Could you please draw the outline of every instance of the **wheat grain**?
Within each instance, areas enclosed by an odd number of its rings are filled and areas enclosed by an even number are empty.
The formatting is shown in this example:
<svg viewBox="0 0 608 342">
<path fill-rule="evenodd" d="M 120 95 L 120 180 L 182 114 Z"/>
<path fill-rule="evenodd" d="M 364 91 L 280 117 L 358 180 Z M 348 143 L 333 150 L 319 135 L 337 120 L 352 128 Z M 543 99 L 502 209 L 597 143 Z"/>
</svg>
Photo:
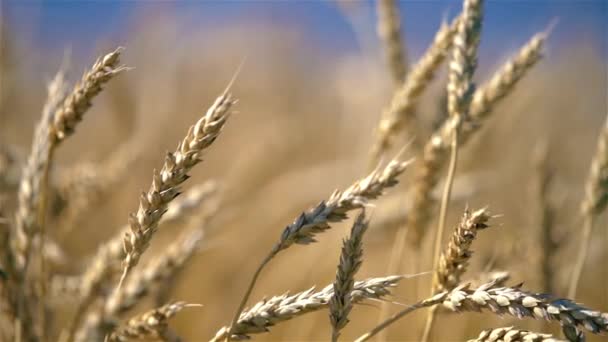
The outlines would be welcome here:
<svg viewBox="0 0 608 342">
<path fill-rule="evenodd" d="M 560 340 L 556 339 L 550 334 L 535 333 L 526 330 L 522 330 L 511 327 L 504 327 L 502 328 L 488 329 L 481 332 L 477 338 L 469 340 L 467 342 L 559 342 Z"/>
</svg>

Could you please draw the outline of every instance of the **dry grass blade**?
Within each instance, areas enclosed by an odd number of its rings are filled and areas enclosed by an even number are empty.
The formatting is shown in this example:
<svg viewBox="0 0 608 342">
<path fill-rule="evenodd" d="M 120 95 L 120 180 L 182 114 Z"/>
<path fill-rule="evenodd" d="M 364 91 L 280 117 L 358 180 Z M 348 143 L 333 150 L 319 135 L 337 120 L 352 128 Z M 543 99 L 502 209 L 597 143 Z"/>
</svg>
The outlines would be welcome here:
<svg viewBox="0 0 608 342">
<path fill-rule="evenodd" d="M 334 289 L 334 294 L 329 301 L 330 320 L 332 327 L 332 341 L 337 341 L 341 330 L 345 327 L 348 322 L 348 316 L 352 308 L 352 302 L 351 293 L 354 287 L 354 276 L 361 266 L 363 257 L 362 238 L 369 224 L 365 217 L 365 211 L 363 210 L 356 219 L 351 230 L 350 238 L 344 240 L 339 264 L 337 270 L 336 279 L 333 285 Z"/>
<path fill-rule="evenodd" d="M 130 231 L 125 234 L 123 242 L 126 256 L 124 261 L 122 282 L 131 268 L 137 265 L 141 255 L 147 248 L 169 203 L 179 195 L 179 187 L 188 177 L 187 172 L 201 161 L 202 152 L 208 148 L 220 134 L 230 114 L 232 105 L 236 102 L 229 93 L 225 92 L 215 100 L 214 104 L 210 107 L 205 115 L 190 128 L 187 135 L 179 144 L 175 152 L 167 154 L 164 164 L 160 172 L 154 171 L 152 184 L 149 190 L 141 195 L 139 208 L 136 213 L 131 213 L 129 219 Z"/>
<path fill-rule="evenodd" d="M 386 54 L 386 57 L 391 76 L 395 84 L 398 86 L 404 82 L 407 71 L 406 62 L 406 52 L 401 33 L 401 21 L 399 13 L 398 3 L 394 0 L 379 0 L 377 3 L 378 19 L 378 24 L 377 28 L 379 36 L 383 42 Z"/>
<path fill-rule="evenodd" d="M 185 308 L 190 307 L 200 307 L 203 305 L 197 304 L 188 304 L 185 302 L 176 302 L 149 311 L 145 313 L 130 319 L 125 325 L 120 327 L 110 334 L 107 340 L 111 342 L 121 342 L 133 339 L 142 339 L 146 340 L 163 338 L 164 334 L 167 332 L 169 319 Z"/>
<path fill-rule="evenodd" d="M 472 255 L 470 248 L 477 235 L 477 231 L 488 227 L 487 223 L 491 217 L 485 208 L 472 212 L 466 210 L 459 224 L 452 235 L 446 249 L 441 254 L 439 258 L 439 262 L 435 270 L 433 282 L 433 291 L 434 293 L 455 288 L 460 283 L 461 277 L 466 271 L 469 259 Z"/>
<path fill-rule="evenodd" d="M 593 228 L 595 217 L 605 210 L 608 204 L 608 116 L 598 139 L 598 144 L 595 155 L 591 164 L 591 168 L 585 189 L 585 197 L 581 205 L 581 210 L 584 222 L 583 231 L 577 257 L 568 291 L 570 298 L 575 298 L 579 281 L 583 271 L 584 265 L 591 241 Z"/>
<path fill-rule="evenodd" d="M 527 317 L 558 322 L 563 325 L 570 325 L 584 329 L 595 334 L 603 334 L 608 332 L 608 313 L 604 313 L 590 309 L 566 299 L 557 298 L 547 294 L 532 293 L 521 290 L 520 286 L 510 287 L 496 287 L 494 283 L 489 283 L 473 289 L 466 285 L 459 286 L 450 292 L 445 292 L 437 295 L 433 299 L 441 299 L 445 307 L 454 311 L 461 312 L 472 311 L 479 312 L 487 310 L 499 315 L 509 315 L 519 319 Z"/>
<path fill-rule="evenodd" d="M 433 205 L 432 191 L 439 181 L 439 173 L 447 161 L 447 152 L 453 131 L 457 124 L 456 119 L 450 118 L 435 132 L 425 146 L 422 159 L 416 172 L 413 193 L 413 199 L 407 224 L 410 230 L 408 240 L 412 246 L 418 247 L 426 233 L 426 227 L 431 217 Z M 490 81 L 476 91 L 472 100 L 469 116 L 476 124 L 463 126 L 459 139 L 459 144 L 464 144 L 472 134 L 478 130 L 482 123 L 492 113 L 492 109 L 512 90 L 520 79 L 540 60 L 543 46 L 548 32 L 544 32 L 534 36 L 519 52 L 513 59 L 509 61 L 494 75 Z"/>
<path fill-rule="evenodd" d="M 347 212 L 353 210 L 364 207 L 369 201 L 377 198 L 383 194 L 385 189 L 392 187 L 398 183 L 397 178 L 411 162 L 392 160 L 381 170 L 375 170 L 366 177 L 357 181 L 343 192 L 336 190 L 327 201 L 323 201 L 315 207 L 303 213 L 291 224 L 285 228 L 279 240 L 257 268 L 252 278 L 232 320 L 231 326 L 235 325 L 244 308 L 258 277 L 265 266 L 281 251 L 288 248 L 294 244 L 309 244 L 315 242 L 314 236 L 325 231 L 330 228 L 329 223 L 342 221 L 347 218 Z M 228 341 L 231 337 L 230 332 L 226 337 Z"/>
<path fill-rule="evenodd" d="M 287 294 L 262 300 L 256 304 L 250 309 L 243 312 L 234 326 L 232 332 L 232 339 L 236 340 L 247 339 L 253 334 L 266 333 L 273 326 L 279 323 L 307 313 L 327 308 L 331 299 L 334 295 L 334 288 L 332 284 L 315 293 L 314 288 L 292 295 Z M 379 299 L 390 294 L 390 288 L 395 287 L 404 276 L 389 276 L 380 278 L 372 278 L 355 282 L 351 294 L 351 303 L 358 303 L 366 299 Z M 211 341 L 220 341 L 226 338 L 229 327 L 222 327 Z"/>
<path fill-rule="evenodd" d="M 405 130 L 410 133 L 415 125 L 413 121 L 415 119 L 414 114 L 417 101 L 423 92 L 430 83 L 439 67 L 444 60 L 451 45 L 453 36 L 456 31 L 458 17 L 449 26 L 444 24 L 436 34 L 432 43 L 417 63 L 411 69 L 404 82 L 395 92 L 388 106 L 383 112 L 382 117 L 377 128 L 376 139 L 371 151 L 371 165 L 375 165 L 378 161 L 390 148 L 395 135 L 401 130 Z"/>
<path fill-rule="evenodd" d="M 517 329 L 513 327 L 504 327 L 500 328 L 483 330 L 477 338 L 469 340 L 468 342 L 540 342 L 559 342 L 560 340 L 555 338 L 549 334 L 537 333 L 525 330 Z"/>
</svg>

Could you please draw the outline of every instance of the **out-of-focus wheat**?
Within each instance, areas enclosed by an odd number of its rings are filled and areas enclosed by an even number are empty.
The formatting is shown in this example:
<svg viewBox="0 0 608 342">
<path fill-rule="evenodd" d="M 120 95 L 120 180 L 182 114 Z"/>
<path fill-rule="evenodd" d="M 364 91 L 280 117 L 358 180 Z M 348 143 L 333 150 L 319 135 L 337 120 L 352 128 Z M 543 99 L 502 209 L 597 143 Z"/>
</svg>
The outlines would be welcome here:
<svg viewBox="0 0 608 342">
<path fill-rule="evenodd" d="M 591 166 L 590 174 L 585 187 L 585 197 L 581 205 L 581 210 L 584 221 L 583 231 L 581 237 L 581 244 L 578 250 L 578 254 L 571 279 L 568 292 L 570 298 L 575 298 L 579 281 L 583 270 L 586 258 L 592 239 L 592 231 L 595 219 L 608 205 L 608 116 L 598 139 L 598 145 Z"/>
</svg>

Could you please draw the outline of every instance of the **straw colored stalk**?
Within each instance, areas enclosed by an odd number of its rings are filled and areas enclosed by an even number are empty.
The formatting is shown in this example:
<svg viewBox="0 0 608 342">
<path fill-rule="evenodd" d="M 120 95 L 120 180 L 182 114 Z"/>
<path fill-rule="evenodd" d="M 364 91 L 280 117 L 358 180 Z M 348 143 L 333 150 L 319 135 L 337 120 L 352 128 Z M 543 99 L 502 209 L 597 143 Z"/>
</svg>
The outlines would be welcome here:
<svg viewBox="0 0 608 342">
<path fill-rule="evenodd" d="M 221 132 L 230 114 L 232 105 L 236 102 L 227 91 L 217 98 L 205 115 L 190 128 L 187 135 L 179 144 L 175 152 L 167 154 L 161 172 L 154 170 L 152 184 L 149 190 L 141 195 L 139 208 L 137 212 L 131 213 L 129 219 L 130 231 L 125 234 L 123 242 L 126 256 L 123 263 L 123 273 L 120 284 L 132 268 L 137 265 L 141 256 L 147 248 L 169 203 L 179 195 L 179 186 L 190 177 L 186 174 L 197 164 L 201 161 L 202 154 L 215 140 Z"/>
<path fill-rule="evenodd" d="M 200 307 L 203 305 L 197 304 L 189 304 L 185 302 L 175 302 L 149 311 L 143 314 L 134 317 L 129 320 L 123 325 L 110 334 L 107 340 L 111 342 L 122 342 L 134 339 L 144 340 L 157 339 L 166 339 L 166 335 L 168 331 L 168 320 L 185 308 L 192 307 Z"/>
<path fill-rule="evenodd" d="M 475 88 L 472 78 L 477 66 L 477 52 L 481 27 L 483 8 L 483 0 L 464 0 L 462 18 L 458 23 L 452 49 L 452 57 L 449 64 L 447 91 L 447 104 L 449 117 L 455 121 L 451 133 L 450 158 L 447 176 L 440 206 L 438 225 L 432 257 L 433 270 L 439 270 L 438 265 L 451 195 L 452 187 L 455 176 L 458 159 L 459 133 L 464 122 L 468 120 L 471 98 Z M 424 342 L 428 341 L 433 324 L 434 317 L 436 310 L 434 309 L 429 312 L 423 338 Z M 435 276 L 431 288 L 431 294 L 438 285 L 438 280 Z"/>
<path fill-rule="evenodd" d="M 203 230 L 199 228 L 182 233 L 181 237 L 166 248 L 163 253 L 152 260 L 142 268 L 135 270 L 121 289 L 113 292 L 100 309 L 89 313 L 85 319 L 85 323 L 78 333 L 76 339 L 80 341 L 95 340 L 104 336 L 114 328 L 118 318 L 132 308 L 149 294 L 153 288 L 161 285 L 171 277 L 174 270 L 183 266 L 192 257 L 199 247 L 203 237 Z"/>
<path fill-rule="evenodd" d="M 241 314 L 232 331 L 232 339 L 236 340 L 249 339 L 250 335 L 269 332 L 270 328 L 280 323 L 314 311 L 326 309 L 334 295 L 334 285 L 330 284 L 318 292 L 314 292 L 314 287 L 306 291 L 292 295 L 286 294 L 262 300 Z M 357 304 L 366 299 L 380 299 L 390 294 L 390 288 L 395 287 L 404 276 L 390 276 L 379 278 L 371 278 L 354 283 L 350 296 L 351 303 Z M 226 338 L 229 327 L 222 327 L 211 341 L 220 341 Z"/>
<path fill-rule="evenodd" d="M 548 147 L 545 143 L 536 147 L 534 159 L 535 175 L 536 175 L 533 186 L 534 194 L 534 200 L 538 205 L 534 224 L 540 228 L 538 235 L 538 244 L 539 248 L 538 255 L 538 273 L 540 280 L 540 287 L 542 291 L 549 293 L 553 293 L 552 268 L 551 262 L 556 253 L 558 245 L 553 239 L 554 223 L 556 212 L 550 197 L 550 187 L 553 180 L 553 173 L 548 164 Z"/>
<path fill-rule="evenodd" d="M 433 205 L 432 191 L 439 181 L 439 173 L 447 161 L 447 153 L 452 133 L 458 125 L 458 119 L 451 117 L 434 133 L 425 146 L 421 161 L 416 172 L 412 200 L 412 205 L 409 213 L 407 225 L 409 229 L 408 240 L 411 245 L 418 248 L 426 232 L 426 227 L 431 217 Z M 536 35 L 524 46 L 520 50 L 518 54 L 504 65 L 484 86 L 477 90 L 473 96 L 469 113 L 469 117 L 475 124 L 463 126 L 459 136 L 459 144 L 463 145 L 482 125 L 492 112 L 493 108 L 514 88 L 517 83 L 541 58 L 541 52 L 548 32 L 543 32 Z"/>
<path fill-rule="evenodd" d="M 334 290 L 334 294 L 329 301 L 330 322 L 332 326 L 332 341 L 337 341 L 341 331 L 349 321 L 348 316 L 352 308 L 352 300 L 351 296 L 354 286 L 354 278 L 362 263 L 363 255 L 362 241 L 363 236 L 369 225 L 369 221 L 366 221 L 364 209 L 356 219 L 351 230 L 350 238 L 344 240 L 339 263 L 336 274 L 336 279 L 333 284 Z"/>
<path fill-rule="evenodd" d="M 397 177 L 402 174 L 410 162 L 406 161 L 391 160 L 383 169 L 377 169 L 373 171 L 366 177 L 357 181 L 344 191 L 336 190 L 327 201 L 322 201 L 315 207 L 303 213 L 292 223 L 285 228 L 278 242 L 274 245 L 269 254 L 265 257 L 256 270 L 237 309 L 231 322 L 231 326 L 235 325 L 243 310 L 257 280 L 264 267 L 280 252 L 296 244 L 305 245 L 316 242 L 315 235 L 322 233 L 330 228 L 330 223 L 344 221 L 349 211 L 365 207 L 369 201 L 377 198 L 383 194 L 385 189 L 392 187 L 398 183 Z M 231 339 L 231 334 L 227 334 L 227 339 Z"/>
<path fill-rule="evenodd" d="M 124 234 L 129 231 L 130 227 L 125 225 L 114 237 L 104 244 L 100 246 L 96 254 L 85 269 L 80 281 L 79 300 L 69 332 L 73 334 L 84 314 L 96 298 L 103 298 L 107 296 L 107 288 L 118 272 L 118 266 L 125 256 L 124 250 L 122 246 L 122 241 Z M 172 223 L 200 208 L 201 204 L 205 203 L 209 198 L 215 194 L 217 187 L 215 181 L 207 181 L 190 189 L 174 201 L 169 204 L 167 211 L 161 220 L 160 225 Z"/>
<path fill-rule="evenodd" d="M 470 248 L 472 243 L 476 238 L 478 230 L 482 230 L 488 227 L 487 223 L 491 217 L 485 208 L 472 212 L 466 210 L 459 224 L 452 235 L 446 249 L 441 254 L 439 258 L 439 262 L 435 271 L 433 281 L 433 293 L 454 289 L 460 283 L 461 277 L 466 271 L 472 252 Z"/>
<path fill-rule="evenodd" d="M 468 340 L 468 342 L 560 342 L 561 340 L 555 338 L 550 334 L 537 333 L 525 330 L 517 329 L 513 327 L 504 327 L 500 328 L 490 329 L 485 330 L 475 339 Z"/>
<path fill-rule="evenodd" d="M 608 314 L 593 310 L 575 303 L 568 299 L 557 298 L 552 295 L 539 293 L 533 293 L 521 290 L 521 286 L 509 287 L 497 287 L 495 282 L 491 282 L 473 289 L 468 284 L 460 285 L 453 290 L 440 293 L 403 310 L 360 337 L 355 341 L 360 342 L 367 340 L 409 313 L 418 309 L 441 303 L 446 308 L 456 312 L 477 312 L 488 311 L 500 316 L 507 315 L 520 319 L 529 318 L 557 322 L 564 326 L 578 327 L 595 334 L 604 334 L 608 332 Z"/>
<path fill-rule="evenodd" d="M 570 298 L 575 298 L 578 286 L 587 256 L 587 253 L 591 246 L 593 225 L 596 217 L 605 210 L 608 205 L 608 116 L 598 139 L 598 143 L 595 155 L 592 162 L 589 176 L 585 188 L 585 196 L 581 204 L 581 212 L 584 220 L 583 227 L 583 232 L 577 257 L 568 291 Z"/>
<path fill-rule="evenodd" d="M 451 46 L 457 23 L 459 19 L 457 17 L 449 26 L 444 23 L 435 36 L 433 41 L 421 58 L 411 69 L 404 82 L 394 93 L 388 107 L 384 109 L 379 124 L 377 128 L 376 139 L 371 151 L 371 165 L 376 165 L 381 158 L 393 145 L 393 140 L 400 131 L 405 131 L 409 136 L 414 131 L 415 123 L 415 110 L 417 102 L 423 92 L 431 82 L 444 59 Z"/>
<path fill-rule="evenodd" d="M 391 76 L 396 86 L 400 86 L 404 81 L 407 73 L 405 45 L 401 33 L 401 22 L 398 5 L 395 0 L 380 0 L 377 2 L 378 22 L 377 26 L 378 34 L 383 43 L 385 51 L 387 62 Z"/>
</svg>

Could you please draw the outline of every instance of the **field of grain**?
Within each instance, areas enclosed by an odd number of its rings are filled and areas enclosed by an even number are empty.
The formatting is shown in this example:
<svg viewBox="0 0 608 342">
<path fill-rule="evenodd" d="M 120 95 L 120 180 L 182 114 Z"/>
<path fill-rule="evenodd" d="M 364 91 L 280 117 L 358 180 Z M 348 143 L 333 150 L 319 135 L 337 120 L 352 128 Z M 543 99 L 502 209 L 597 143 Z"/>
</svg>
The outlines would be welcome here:
<svg viewBox="0 0 608 342">
<path fill-rule="evenodd" d="M 520 40 L 509 38 L 483 0 L 466 0 L 452 6 L 444 19 L 436 17 L 436 29 L 423 40 L 399 25 L 410 4 L 381 0 L 377 3 L 350 2 L 332 3 L 359 48 L 336 54 L 284 22 L 242 20 L 237 25 L 219 24 L 179 35 L 179 17 L 162 11 L 145 11 L 127 28 L 119 46 L 100 39 L 91 55 L 67 46 L 50 48 L 31 44 L 2 20 L 0 67 L 0 341 L 102 341 L 107 340 L 225 341 L 249 338 L 264 341 L 468 341 L 602 341 L 608 333 L 608 214 L 608 71 L 606 38 L 571 39 L 567 18 L 550 18 Z"/>
</svg>

